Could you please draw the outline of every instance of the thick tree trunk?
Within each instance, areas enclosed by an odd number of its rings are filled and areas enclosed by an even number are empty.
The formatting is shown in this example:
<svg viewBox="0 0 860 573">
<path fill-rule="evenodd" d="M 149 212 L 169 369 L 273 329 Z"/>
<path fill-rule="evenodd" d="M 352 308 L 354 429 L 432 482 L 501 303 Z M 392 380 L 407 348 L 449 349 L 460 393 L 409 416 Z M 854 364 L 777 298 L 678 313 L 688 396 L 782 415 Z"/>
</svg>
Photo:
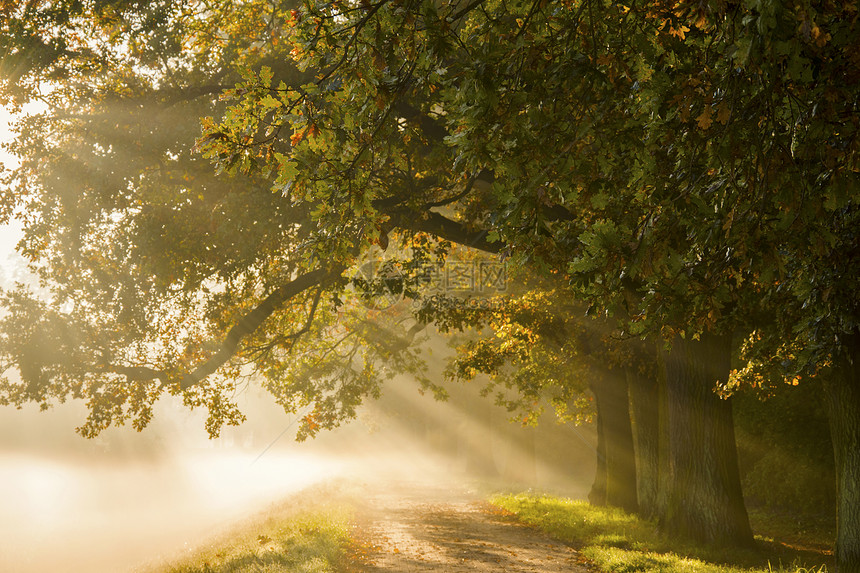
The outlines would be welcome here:
<svg viewBox="0 0 860 573">
<path fill-rule="evenodd" d="M 657 374 L 656 350 L 650 358 L 655 364 L 650 368 L 641 362 L 649 358 L 642 353 L 627 371 L 630 399 L 630 410 L 632 422 L 636 467 L 638 510 L 640 516 L 649 519 L 658 515 L 658 502 L 661 483 L 660 420 L 660 384 Z"/>
<path fill-rule="evenodd" d="M 684 536 L 706 545 L 753 545 L 753 538 L 741 491 L 731 405 L 730 401 L 722 399 L 713 391 L 718 381 L 725 381 L 729 373 L 731 349 L 730 338 L 705 334 L 700 341 L 676 339 L 665 363 L 668 435 L 667 439 L 668 473 L 665 477 L 667 496 L 659 517 L 661 527 L 669 534 Z"/>
<path fill-rule="evenodd" d="M 633 512 L 637 511 L 636 474 L 635 458 L 629 406 L 627 378 L 622 374 L 609 371 L 592 385 L 597 405 L 598 445 L 598 467 L 594 485 L 588 499 L 595 505 L 609 505 Z"/>
<path fill-rule="evenodd" d="M 596 471 L 594 481 L 588 495 L 588 499 L 591 504 L 597 506 L 603 506 L 607 505 L 607 500 L 606 496 L 607 488 L 606 442 L 604 431 L 604 423 L 600 411 L 599 401 L 595 398 L 597 408 L 596 423 L 597 444 L 596 447 Z M 593 392 L 596 396 L 598 392 Z"/>
<path fill-rule="evenodd" d="M 848 342 L 848 346 L 835 364 L 825 384 L 837 477 L 837 534 L 836 547 L 837 569 L 840 573 L 860 573 L 860 335 L 854 334 Z"/>
</svg>

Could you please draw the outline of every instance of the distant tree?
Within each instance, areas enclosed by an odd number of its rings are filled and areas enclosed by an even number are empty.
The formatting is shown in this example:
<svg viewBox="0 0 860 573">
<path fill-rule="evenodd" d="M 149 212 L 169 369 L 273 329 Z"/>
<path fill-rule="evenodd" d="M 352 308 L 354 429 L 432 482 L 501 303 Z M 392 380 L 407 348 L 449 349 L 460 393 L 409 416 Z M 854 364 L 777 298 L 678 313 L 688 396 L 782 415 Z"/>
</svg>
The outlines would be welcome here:
<svg viewBox="0 0 860 573">
<path fill-rule="evenodd" d="M 620 507 L 632 512 L 638 510 L 636 471 L 626 372 L 631 360 L 628 341 L 613 339 L 611 326 L 585 316 L 581 305 L 571 304 L 570 293 L 564 288 L 551 288 L 531 280 L 526 291 L 506 293 L 504 299 L 490 299 L 476 306 L 456 305 L 457 301 L 431 300 L 421 309 L 422 317 L 445 331 L 474 329 L 475 335 L 459 345 L 457 353 L 448 368 L 448 377 L 457 380 L 472 380 L 480 373 L 489 376 L 481 393 L 492 397 L 524 425 L 535 424 L 548 406 L 552 408 L 560 421 L 580 421 L 593 418 L 597 429 L 597 473 L 589 498 L 593 504 Z"/>
</svg>

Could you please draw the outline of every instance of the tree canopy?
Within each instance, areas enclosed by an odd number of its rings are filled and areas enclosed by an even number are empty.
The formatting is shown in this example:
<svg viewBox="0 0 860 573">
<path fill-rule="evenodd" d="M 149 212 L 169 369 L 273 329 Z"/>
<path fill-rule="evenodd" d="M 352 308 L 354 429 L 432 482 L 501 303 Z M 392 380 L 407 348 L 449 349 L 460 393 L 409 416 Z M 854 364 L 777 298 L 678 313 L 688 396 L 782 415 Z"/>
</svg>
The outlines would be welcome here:
<svg viewBox="0 0 860 573">
<path fill-rule="evenodd" d="M 21 292 L 7 295 L 11 323 L 39 311 L 42 323 L 6 341 L 21 356 L 34 338 L 60 336 L 53 319 L 75 332 L 52 342 L 73 374 L 190 388 L 241 351 L 241 336 L 271 337 L 277 329 L 263 324 L 270 312 L 317 308 L 311 286 L 334 279 L 368 246 L 425 233 L 495 252 L 558 280 L 593 311 L 621 317 L 624 331 L 692 336 L 709 329 L 747 329 L 750 361 L 737 378 L 760 383 L 761 370 L 777 363 L 790 376 L 817 371 L 856 328 L 856 210 L 858 62 L 854 4 L 654 4 L 521 2 L 435 3 L 381 1 L 376 3 L 276 4 L 261 2 L 36 2 L 8 9 L 3 60 L 6 102 L 42 98 L 51 111 L 26 121 L 13 148 L 25 161 L 7 182 L 4 213 L 18 212 L 27 222 L 23 247 L 52 293 L 50 303 L 36 303 Z M 38 383 L 14 400 L 45 398 L 48 384 Z M 205 350 L 203 341 L 226 340 L 220 351 Z M 763 360 L 778 350 L 783 361 Z M 48 365 L 33 365 L 33 377 Z"/>
<path fill-rule="evenodd" d="M 303 70 L 314 70 L 314 80 L 298 87 L 279 83 L 267 69 L 248 74 L 223 122 L 208 124 L 200 147 L 222 165 L 253 171 L 261 163 L 278 171 L 277 187 L 294 202 L 311 205 L 312 216 L 339 241 L 357 242 L 342 230 L 359 224 L 360 240 L 373 243 L 386 227 L 398 225 L 404 209 L 418 214 L 436 196 L 463 191 L 458 203 L 460 221 L 482 229 L 519 262 L 557 277 L 569 285 L 576 298 L 625 320 L 624 330 L 693 336 L 707 330 L 747 329 L 751 363 L 738 377 L 754 384 L 760 357 L 779 354 L 783 375 L 815 374 L 857 329 L 856 282 L 857 97 L 856 8 L 851 4 L 785 6 L 775 3 L 689 5 L 674 2 L 642 6 L 613 3 L 547 3 L 411 4 L 385 1 L 369 5 L 309 4 L 290 21 L 290 52 Z"/>
</svg>

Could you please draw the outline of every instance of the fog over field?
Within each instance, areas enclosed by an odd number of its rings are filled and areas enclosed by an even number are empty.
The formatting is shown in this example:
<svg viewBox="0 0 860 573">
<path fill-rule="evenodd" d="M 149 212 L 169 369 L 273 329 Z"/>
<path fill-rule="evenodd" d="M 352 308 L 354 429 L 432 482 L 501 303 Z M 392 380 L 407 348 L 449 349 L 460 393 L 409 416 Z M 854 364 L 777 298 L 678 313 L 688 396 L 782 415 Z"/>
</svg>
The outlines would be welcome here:
<svg viewBox="0 0 860 573">
<path fill-rule="evenodd" d="M 482 401 L 470 388 L 457 388 L 451 402 L 439 403 L 418 393 L 414 384 L 402 379 L 379 402 L 367 407 L 353 424 L 304 443 L 294 443 L 295 424 L 261 391 L 249 387 L 238 401 L 250 420 L 241 427 L 226 429 L 221 439 L 209 440 L 204 433 L 202 413 L 184 411 L 179 404 L 160 403 L 153 425 L 140 434 L 129 428 L 110 429 L 94 440 L 84 440 L 72 430 L 86 415 L 82 404 L 65 404 L 47 412 L 5 409 L 0 423 L 0 571 L 31 572 L 53 571 L 98 573 L 119 572 L 182 555 L 243 518 L 264 510 L 267 505 L 316 483 L 343 477 L 359 480 L 458 480 L 477 478 L 487 484 L 517 484 L 583 495 L 594 471 L 589 428 L 558 427 L 550 421 L 540 429 L 524 429 L 507 421 L 505 412 Z"/>
<path fill-rule="evenodd" d="M 0 458 L 0 526 L 0 571 L 125 571 L 137 564 L 182 551 L 238 518 L 260 510 L 266 503 L 339 472 L 341 464 L 300 449 L 270 449 L 266 454 L 232 444 L 228 438 L 207 442 L 199 425 L 193 429 L 178 411 L 162 408 L 163 419 L 152 432 L 137 434 L 128 428 L 90 442 L 73 433 L 74 422 L 82 420 L 82 408 L 68 404 L 46 414 L 29 411 L 3 411 Z"/>
</svg>

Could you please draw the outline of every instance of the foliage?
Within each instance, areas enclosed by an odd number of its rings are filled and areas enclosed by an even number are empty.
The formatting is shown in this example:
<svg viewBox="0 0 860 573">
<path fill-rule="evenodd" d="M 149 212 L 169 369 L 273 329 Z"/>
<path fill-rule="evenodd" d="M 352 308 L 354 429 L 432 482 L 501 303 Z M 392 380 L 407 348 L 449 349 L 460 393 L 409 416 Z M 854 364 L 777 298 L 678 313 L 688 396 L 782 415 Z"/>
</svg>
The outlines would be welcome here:
<svg viewBox="0 0 860 573">
<path fill-rule="evenodd" d="M 464 215 L 483 225 L 522 263 L 569 280 L 578 299 L 622 318 L 625 331 L 695 336 L 703 330 L 730 330 L 742 324 L 757 329 L 749 340 L 751 365 L 736 380 L 750 382 L 759 363 L 783 373 L 816 372 L 839 348 L 842 335 L 856 330 L 856 237 L 857 130 L 852 118 L 857 99 L 858 61 L 846 56 L 856 48 L 856 8 L 851 4 L 782 7 L 773 3 L 693 5 L 666 3 L 645 6 L 604 3 L 482 3 L 478 5 L 382 2 L 363 6 L 306 3 L 292 23 L 293 54 L 303 69 L 318 70 L 315 81 L 293 89 L 275 82 L 267 69 L 249 76 L 223 123 L 209 127 L 203 149 L 241 163 L 268 156 L 282 175 L 278 185 L 292 199 L 313 204 L 312 213 L 340 239 L 346 213 L 371 242 L 396 215 L 387 209 L 404 183 L 414 190 L 406 206 L 463 182 Z M 269 132 L 289 131 L 291 155 L 278 155 L 279 138 L 254 139 L 258 118 L 265 118 Z M 776 352 L 787 359 L 776 362 L 762 358 Z M 789 309 L 774 321 L 769 309 Z"/>
<path fill-rule="evenodd" d="M 5 294 L 4 334 L 0 340 L 4 373 L 17 366 L 23 380 L 4 378 L 2 403 L 19 405 L 32 400 L 44 407 L 68 397 L 87 399 L 92 414 L 80 430 L 86 437 L 130 419 L 139 430 L 149 422 L 154 402 L 165 392 L 181 394 L 188 407 L 208 407 L 207 429 L 215 436 L 223 423 L 236 424 L 244 418 L 231 399 L 239 379 L 253 372 L 269 375 L 268 386 L 288 411 L 314 404 L 299 432 L 302 437 L 351 417 L 362 397 L 379 393 L 380 371 L 392 368 L 402 354 L 402 367 L 418 373 L 420 362 L 404 352 L 408 344 L 385 344 L 379 326 L 356 314 L 362 306 L 350 301 L 342 271 L 357 259 L 359 241 L 387 241 L 391 229 L 348 223 L 324 226 L 318 206 L 274 192 L 262 163 L 286 156 L 274 151 L 259 160 L 244 154 L 218 152 L 211 156 L 224 168 L 216 173 L 196 151 L 209 155 L 211 143 L 227 137 L 208 134 L 196 142 L 201 116 L 204 127 L 213 125 L 207 114 L 224 115 L 218 95 L 226 90 L 226 97 L 255 96 L 255 85 L 238 83 L 243 77 L 301 84 L 305 77 L 289 55 L 293 45 L 280 39 L 298 17 L 290 4 L 151 2 L 144 11 L 136 1 L 104 3 L 33 3 L 5 9 L 3 98 L 15 105 L 37 97 L 49 110 L 18 123 L 19 138 L 8 149 L 22 157 L 21 168 L 6 177 L 2 198 L 4 217 L 16 212 L 26 225 L 20 248 L 42 280 L 40 293 L 23 286 Z M 403 236 L 412 253 L 409 263 L 414 268 L 446 250 L 430 236 Z M 371 296 L 378 285 L 351 281 Z M 226 121 L 249 120 L 228 110 Z M 430 214 L 433 223 L 453 221 Z M 297 140 L 279 148 L 286 154 Z M 396 336 L 415 337 L 408 328 Z M 277 132 L 263 135 L 278 143 Z"/>
<path fill-rule="evenodd" d="M 614 508 L 594 507 L 583 501 L 527 494 L 493 496 L 490 501 L 520 521 L 538 527 L 559 540 L 574 544 L 599 571 L 699 571 L 705 573 L 752 571 L 781 571 L 804 573 L 811 570 L 825 572 L 829 563 L 825 556 L 802 552 L 776 543 L 766 542 L 759 538 L 760 551 L 742 550 L 729 551 L 724 548 L 716 552 L 689 545 L 680 540 L 660 535 L 653 524 Z"/>
<path fill-rule="evenodd" d="M 91 35 L 104 53 L 95 67 L 88 51 L 70 48 L 52 60 L 5 75 L 5 94 L 16 101 L 36 96 L 48 104 L 48 112 L 20 121 L 18 139 L 9 149 L 22 157 L 22 168 L 7 177 L 1 199 L 5 210 L 25 219 L 25 235 L 19 247 L 43 281 L 41 293 L 22 286 L 4 294 L 3 371 L 17 365 L 23 380 L 3 379 L 3 404 L 37 401 L 43 408 L 69 397 L 87 399 L 92 414 L 80 430 L 86 437 L 130 419 L 139 430 L 149 423 L 154 402 L 165 392 L 181 394 L 188 407 L 208 407 L 207 430 L 215 436 L 223 423 L 236 424 L 245 419 L 231 400 L 248 356 L 259 358 L 258 367 L 278 377 L 272 388 L 282 387 L 283 404 L 293 410 L 318 400 L 328 426 L 352 415 L 359 396 L 379 390 L 366 368 L 383 357 L 367 358 L 351 382 L 343 377 L 334 385 L 288 387 L 275 356 L 291 351 L 305 329 L 293 325 L 307 323 L 323 293 L 301 292 L 269 325 L 275 337 L 258 336 L 240 358 L 225 366 L 220 377 L 197 385 L 187 378 L 197 363 L 205 363 L 240 319 L 295 275 L 307 254 L 300 248 L 309 241 L 306 211 L 272 193 L 265 178 L 217 175 L 206 161 L 193 154 L 201 116 L 219 109 L 217 94 L 237 80 L 248 61 L 262 61 L 256 35 L 268 33 L 266 45 L 277 45 L 278 13 L 264 30 L 254 30 L 254 6 L 245 5 L 240 19 L 230 19 L 226 4 L 208 20 L 179 2 L 150 7 L 160 18 L 139 10 L 136 3 L 56 6 L 29 3 L 6 22 L 26 37 L 58 33 L 38 41 L 66 43 Z M 323 301 L 329 315 L 339 299 L 328 293 Z M 281 74 L 299 74 L 294 66 L 280 64 Z M 305 431 L 323 423 L 308 417 Z M 53 18 L 56 26 L 30 27 Z M 354 371 L 348 360 L 340 374 Z M 12 66 L 17 60 L 9 55 L 3 63 Z"/>
<path fill-rule="evenodd" d="M 564 289 L 546 289 L 535 283 L 500 296 L 478 300 L 479 304 L 462 304 L 440 297 L 427 298 L 417 312 L 420 320 L 434 323 L 441 331 L 471 331 L 471 335 L 455 337 L 450 342 L 457 350 L 446 370 L 446 378 L 457 381 L 470 381 L 480 374 L 488 375 L 480 394 L 486 396 L 493 395 L 496 403 L 511 412 L 516 420 L 525 425 L 535 425 L 548 404 L 560 420 L 588 421 L 593 413 L 588 392 L 589 380 L 594 378 L 593 363 L 607 357 L 588 345 L 586 339 L 599 338 L 593 333 L 586 334 L 586 330 L 596 328 L 591 319 L 578 320 L 579 308 L 569 303 L 569 293 Z"/>
<path fill-rule="evenodd" d="M 413 248 L 405 264 L 423 260 L 434 246 L 414 247 L 421 234 L 508 255 L 513 263 L 564 287 L 564 294 L 629 334 L 697 337 L 702 331 L 750 331 L 734 384 L 762 384 L 777 377 L 810 376 L 833 362 L 845 336 L 857 330 L 857 107 L 860 65 L 854 3 L 743 3 L 459 2 L 388 0 L 367 3 L 211 2 L 114 2 L 33 3 L 5 8 L 4 99 L 16 103 L 40 97 L 51 111 L 23 122 L 11 150 L 22 155 L 22 167 L 7 179 L 1 211 L 26 220 L 22 247 L 50 293 L 44 307 L 23 289 L 5 296 L 12 313 L 1 345 L 4 369 L 20 364 L 24 384 L 4 383 L 5 403 L 89 396 L 93 413 L 83 432 L 88 436 L 131 417 L 142 428 L 161 392 L 182 393 L 188 405 L 209 407 L 209 431 L 242 418 L 230 401 L 235 378 L 254 370 L 270 373 L 271 387 L 285 408 L 314 403 L 304 434 L 347 420 L 362 397 L 378 392 L 377 367 L 391 357 L 377 345 L 353 354 L 325 350 L 342 325 L 333 325 L 348 282 L 342 276 L 370 246 Z M 533 349 L 535 369 L 505 383 L 529 389 L 557 359 Z M 524 348 L 479 342 L 471 348 L 494 367 Z M 318 368 L 319 384 L 290 385 L 275 378 Z M 59 349 L 52 354 L 35 352 L 46 339 Z M 317 365 L 315 355 L 343 359 Z"/>
</svg>

